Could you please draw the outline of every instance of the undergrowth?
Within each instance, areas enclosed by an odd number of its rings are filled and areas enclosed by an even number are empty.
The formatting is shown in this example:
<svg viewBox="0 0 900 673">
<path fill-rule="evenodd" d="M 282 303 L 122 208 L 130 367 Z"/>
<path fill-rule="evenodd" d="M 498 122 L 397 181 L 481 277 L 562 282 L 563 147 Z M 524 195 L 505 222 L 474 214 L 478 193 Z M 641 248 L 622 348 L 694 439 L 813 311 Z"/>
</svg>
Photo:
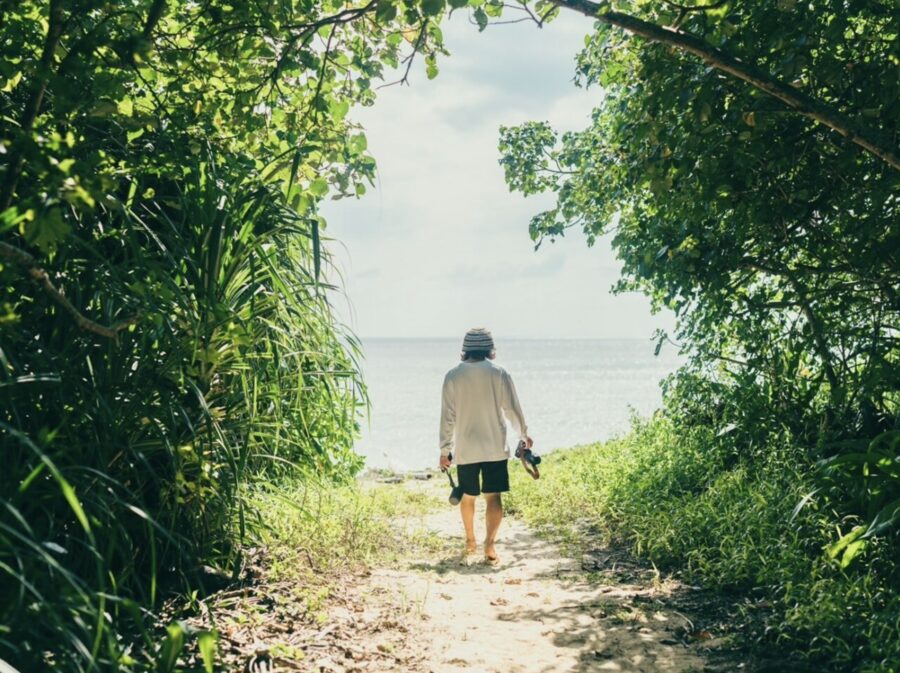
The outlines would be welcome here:
<svg viewBox="0 0 900 673">
<path fill-rule="evenodd" d="M 900 671 L 900 598 L 897 591 L 899 576 L 896 540 L 883 539 L 867 548 L 864 556 L 845 569 L 825 552 L 849 524 L 839 521 L 823 499 L 813 496 L 797 511 L 803 496 L 815 490 L 813 468 L 789 442 L 769 448 L 764 457 L 746 461 L 716 447 L 712 434 L 702 429 L 676 432 L 672 424 L 661 417 L 647 423 L 637 423 L 633 432 L 624 438 L 558 452 L 545 458 L 542 480 L 534 482 L 516 470 L 508 508 L 558 539 L 576 544 L 597 540 L 626 544 L 659 567 L 681 571 L 687 579 L 710 588 L 761 595 L 772 605 L 762 637 L 768 645 L 774 644 L 838 670 L 889 673 Z"/>
<path fill-rule="evenodd" d="M 284 487 L 260 490 L 252 499 L 259 540 L 265 547 L 267 571 L 271 580 L 315 578 L 319 584 L 339 575 L 343 569 L 393 561 L 401 554 L 417 549 L 428 550 L 436 544 L 434 535 L 417 523 L 422 515 L 435 507 L 438 502 L 430 492 L 399 487 L 360 483 L 342 486 L 325 486 L 298 481 Z"/>
<path fill-rule="evenodd" d="M 247 522 L 252 531 L 241 576 L 222 586 L 223 590 L 201 598 L 194 593 L 173 602 L 158 630 L 163 642 L 160 650 L 171 654 L 158 659 L 156 672 L 163 673 L 245 669 L 253 659 L 253 653 L 235 651 L 232 643 L 241 642 L 248 628 L 259 641 L 258 651 L 265 653 L 266 660 L 299 663 L 306 657 L 302 647 L 276 638 L 283 628 L 308 628 L 315 634 L 329 622 L 329 608 L 346 600 L 345 590 L 378 565 L 388 565 L 404 553 L 428 553 L 441 546 L 438 537 L 423 526 L 420 519 L 439 503 L 432 493 L 401 487 L 388 487 L 362 482 L 341 485 L 295 480 L 278 486 L 259 484 L 247 499 L 252 513 Z"/>
</svg>

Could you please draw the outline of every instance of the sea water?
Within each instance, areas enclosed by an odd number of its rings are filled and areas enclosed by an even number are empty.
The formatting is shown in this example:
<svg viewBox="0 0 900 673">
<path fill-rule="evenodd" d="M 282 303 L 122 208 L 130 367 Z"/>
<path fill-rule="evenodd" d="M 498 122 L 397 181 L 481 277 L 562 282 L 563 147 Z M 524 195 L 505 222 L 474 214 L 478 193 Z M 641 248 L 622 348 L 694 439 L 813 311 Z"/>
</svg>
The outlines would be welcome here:
<svg viewBox="0 0 900 673">
<path fill-rule="evenodd" d="M 511 373 L 537 453 L 546 453 L 554 449 L 604 440 L 628 430 L 632 413 L 649 416 L 661 403 L 660 382 L 682 363 L 674 348 L 663 349 L 659 356 L 654 355 L 655 344 L 649 340 L 552 340 L 508 339 L 498 344 L 497 363 Z M 439 458 L 438 438 L 442 381 L 445 373 L 459 362 L 460 339 L 364 339 L 363 369 L 372 407 L 354 449 L 366 458 L 367 467 L 412 470 L 436 466 Z"/>
</svg>

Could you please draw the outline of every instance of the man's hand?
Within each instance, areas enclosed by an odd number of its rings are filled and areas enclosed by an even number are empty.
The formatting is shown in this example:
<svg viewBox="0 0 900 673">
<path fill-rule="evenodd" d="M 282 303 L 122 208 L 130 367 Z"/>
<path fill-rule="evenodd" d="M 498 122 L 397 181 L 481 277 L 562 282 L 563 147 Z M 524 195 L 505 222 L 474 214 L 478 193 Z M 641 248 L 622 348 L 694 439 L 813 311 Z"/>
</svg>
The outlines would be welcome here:
<svg viewBox="0 0 900 673">
<path fill-rule="evenodd" d="M 450 468 L 451 462 L 448 456 L 441 455 L 439 463 L 441 470 L 445 470 Z"/>
<path fill-rule="evenodd" d="M 533 446 L 533 441 L 531 437 L 527 435 L 524 439 L 526 446 L 527 449 L 531 449 Z"/>
</svg>

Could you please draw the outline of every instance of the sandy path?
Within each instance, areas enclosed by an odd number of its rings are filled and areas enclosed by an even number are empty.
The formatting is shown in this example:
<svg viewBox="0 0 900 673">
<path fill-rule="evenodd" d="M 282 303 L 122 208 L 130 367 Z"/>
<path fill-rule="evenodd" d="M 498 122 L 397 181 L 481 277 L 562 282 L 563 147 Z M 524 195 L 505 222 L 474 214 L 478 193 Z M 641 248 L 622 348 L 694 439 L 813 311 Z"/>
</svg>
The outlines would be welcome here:
<svg viewBox="0 0 900 673">
<path fill-rule="evenodd" d="M 563 558 L 558 548 L 541 539 L 519 521 L 506 518 L 497 545 L 502 564 L 496 569 L 479 562 L 466 567 L 460 562 L 461 526 L 457 509 L 448 507 L 423 519 L 423 524 L 445 540 L 448 551 L 441 558 L 401 563 L 396 568 L 375 570 L 372 582 L 397 595 L 408 606 L 419 637 L 422 670 L 438 673 L 480 672 L 487 673 L 581 673 L 593 671 L 709 671 L 703 659 L 672 636 L 688 627 L 687 619 L 665 605 L 665 598 L 675 587 L 607 568 L 617 562 L 609 556 L 589 560 L 589 566 L 600 570 L 601 582 L 588 583 L 580 561 Z M 483 502 L 479 502 L 476 532 L 483 536 Z"/>
</svg>

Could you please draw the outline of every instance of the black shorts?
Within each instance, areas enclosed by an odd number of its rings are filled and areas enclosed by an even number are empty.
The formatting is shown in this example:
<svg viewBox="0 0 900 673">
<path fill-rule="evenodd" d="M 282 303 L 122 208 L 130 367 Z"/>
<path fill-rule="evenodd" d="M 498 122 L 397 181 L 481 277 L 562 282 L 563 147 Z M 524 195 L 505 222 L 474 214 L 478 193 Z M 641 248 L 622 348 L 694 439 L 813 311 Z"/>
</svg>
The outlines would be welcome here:
<svg viewBox="0 0 900 673">
<path fill-rule="evenodd" d="M 508 459 L 497 461 L 490 461 L 458 465 L 457 470 L 459 485 L 465 494 L 477 497 L 481 492 L 488 493 L 494 493 L 509 492 Z"/>
</svg>

